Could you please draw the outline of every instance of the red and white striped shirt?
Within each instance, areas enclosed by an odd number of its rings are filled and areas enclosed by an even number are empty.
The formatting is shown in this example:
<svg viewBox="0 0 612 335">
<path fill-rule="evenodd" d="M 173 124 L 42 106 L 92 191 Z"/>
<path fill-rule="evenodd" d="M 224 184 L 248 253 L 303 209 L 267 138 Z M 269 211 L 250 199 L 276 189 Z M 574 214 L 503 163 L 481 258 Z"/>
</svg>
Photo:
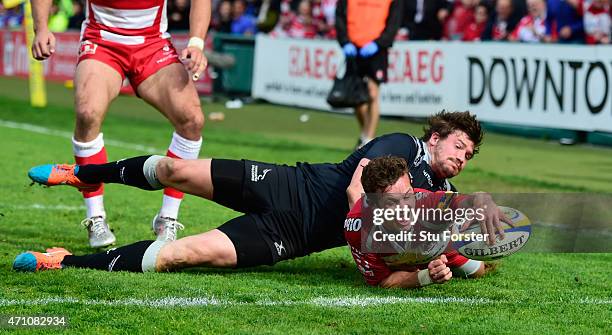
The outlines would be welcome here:
<svg viewBox="0 0 612 335">
<path fill-rule="evenodd" d="M 86 6 L 86 18 L 83 22 L 81 32 L 81 40 L 103 40 L 126 45 L 137 45 L 142 44 L 149 39 L 169 38 L 170 36 L 166 31 L 168 26 L 167 19 L 167 5 L 166 0 L 88 0 Z"/>
</svg>

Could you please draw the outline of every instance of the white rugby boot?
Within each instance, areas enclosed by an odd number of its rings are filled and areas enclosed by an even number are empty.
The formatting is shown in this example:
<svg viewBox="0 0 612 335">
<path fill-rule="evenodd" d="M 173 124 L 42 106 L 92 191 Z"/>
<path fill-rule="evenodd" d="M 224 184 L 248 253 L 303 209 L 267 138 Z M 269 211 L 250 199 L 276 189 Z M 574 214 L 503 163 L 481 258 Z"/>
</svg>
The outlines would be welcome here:
<svg viewBox="0 0 612 335">
<path fill-rule="evenodd" d="M 177 229 L 182 231 L 185 227 L 174 218 L 164 217 L 157 214 L 154 218 L 152 224 L 152 228 L 156 236 L 157 236 L 156 241 L 170 242 L 176 240 L 177 236 Z"/>
<path fill-rule="evenodd" d="M 94 216 L 89 218 L 84 219 L 81 223 L 86 228 L 88 232 L 89 242 L 90 247 L 95 248 L 100 248 L 108 246 L 113 244 L 116 242 L 116 238 L 110 229 L 103 216 Z"/>
</svg>

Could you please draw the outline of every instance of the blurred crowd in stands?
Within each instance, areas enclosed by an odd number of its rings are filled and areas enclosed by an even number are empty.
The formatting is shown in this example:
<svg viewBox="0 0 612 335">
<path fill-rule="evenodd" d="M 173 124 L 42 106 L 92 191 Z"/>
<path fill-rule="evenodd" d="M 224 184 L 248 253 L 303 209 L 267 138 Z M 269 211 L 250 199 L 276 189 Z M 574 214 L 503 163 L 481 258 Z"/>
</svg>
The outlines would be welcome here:
<svg viewBox="0 0 612 335">
<path fill-rule="evenodd" d="M 612 0 L 394 0 L 403 2 L 404 22 L 396 37 L 397 40 L 448 40 L 477 41 L 484 40 L 547 43 L 610 44 L 612 26 L 611 19 Z M 261 32 L 280 37 L 335 39 L 335 16 L 336 0 L 212 0 L 213 12 L 210 30 L 237 35 L 251 35 Z M 54 0 L 50 27 L 52 31 L 79 30 L 84 17 L 84 0 Z M 189 0 L 168 0 L 169 31 L 186 31 L 189 27 Z M 0 28 L 19 29 L 23 23 L 23 6 L 6 9 L 0 3 Z"/>
</svg>

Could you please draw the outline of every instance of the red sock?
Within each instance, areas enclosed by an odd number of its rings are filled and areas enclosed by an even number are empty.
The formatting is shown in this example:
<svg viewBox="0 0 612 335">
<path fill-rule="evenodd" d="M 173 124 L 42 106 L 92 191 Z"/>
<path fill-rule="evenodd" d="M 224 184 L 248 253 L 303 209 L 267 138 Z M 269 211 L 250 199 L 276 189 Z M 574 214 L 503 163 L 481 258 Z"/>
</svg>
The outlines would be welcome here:
<svg viewBox="0 0 612 335">
<path fill-rule="evenodd" d="M 94 164 L 103 164 L 108 162 L 107 154 L 104 146 L 100 151 L 93 155 L 92 156 L 84 157 L 75 156 L 76 163 L 79 165 Z M 82 193 L 85 198 L 90 198 L 96 196 L 103 195 L 104 191 L 103 183 L 97 190 L 88 192 L 84 190 Z"/>
</svg>

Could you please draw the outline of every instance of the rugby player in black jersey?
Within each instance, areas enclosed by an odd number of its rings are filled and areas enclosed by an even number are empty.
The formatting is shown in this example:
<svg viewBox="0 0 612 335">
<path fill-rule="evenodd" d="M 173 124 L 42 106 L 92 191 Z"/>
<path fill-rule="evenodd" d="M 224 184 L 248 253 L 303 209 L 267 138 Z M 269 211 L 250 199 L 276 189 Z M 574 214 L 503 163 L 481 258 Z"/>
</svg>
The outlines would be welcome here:
<svg viewBox="0 0 612 335">
<path fill-rule="evenodd" d="M 49 186 L 65 184 L 82 189 L 96 187 L 101 183 L 120 183 L 148 190 L 159 190 L 169 186 L 186 193 L 202 197 L 245 214 L 225 222 L 216 229 L 170 242 L 148 240 L 96 254 L 76 256 L 61 248 L 48 249 L 46 253 L 30 251 L 18 255 L 13 266 L 16 270 L 31 271 L 69 267 L 91 268 L 112 271 L 165 271 L 196 266 L 239 268 L 271 264 L 340 246 L 346 245 L 343 229 L 344 220 L 350 208 L 348 194 L 358 196 L 364 191 L 358 183 L 350 183 L 361 161 L 387 155 L 397 156 L 406 160 L 413 188 L 431 191 L 455 190 L 449 179 L 459 174 L 478 150 L 484 134 L 475 116 L 467 112 L 441 112 L 429 118 L 423 138 L 399 133 L 385 135 L 377 138 L 336 164 L 324 163 L 320 164 L 298 163 L 294 166 L 281 165 L 243 160 L 210 159 L 190 160 L 176 160 L 161 156 L 142 156 L 99 165 L 44 165 L 30 169 L 29 176 L 35 181 Z M 487 217 L 490 229 L 501 231 L 499 220 L 495 213 Z"/>
</svg>

